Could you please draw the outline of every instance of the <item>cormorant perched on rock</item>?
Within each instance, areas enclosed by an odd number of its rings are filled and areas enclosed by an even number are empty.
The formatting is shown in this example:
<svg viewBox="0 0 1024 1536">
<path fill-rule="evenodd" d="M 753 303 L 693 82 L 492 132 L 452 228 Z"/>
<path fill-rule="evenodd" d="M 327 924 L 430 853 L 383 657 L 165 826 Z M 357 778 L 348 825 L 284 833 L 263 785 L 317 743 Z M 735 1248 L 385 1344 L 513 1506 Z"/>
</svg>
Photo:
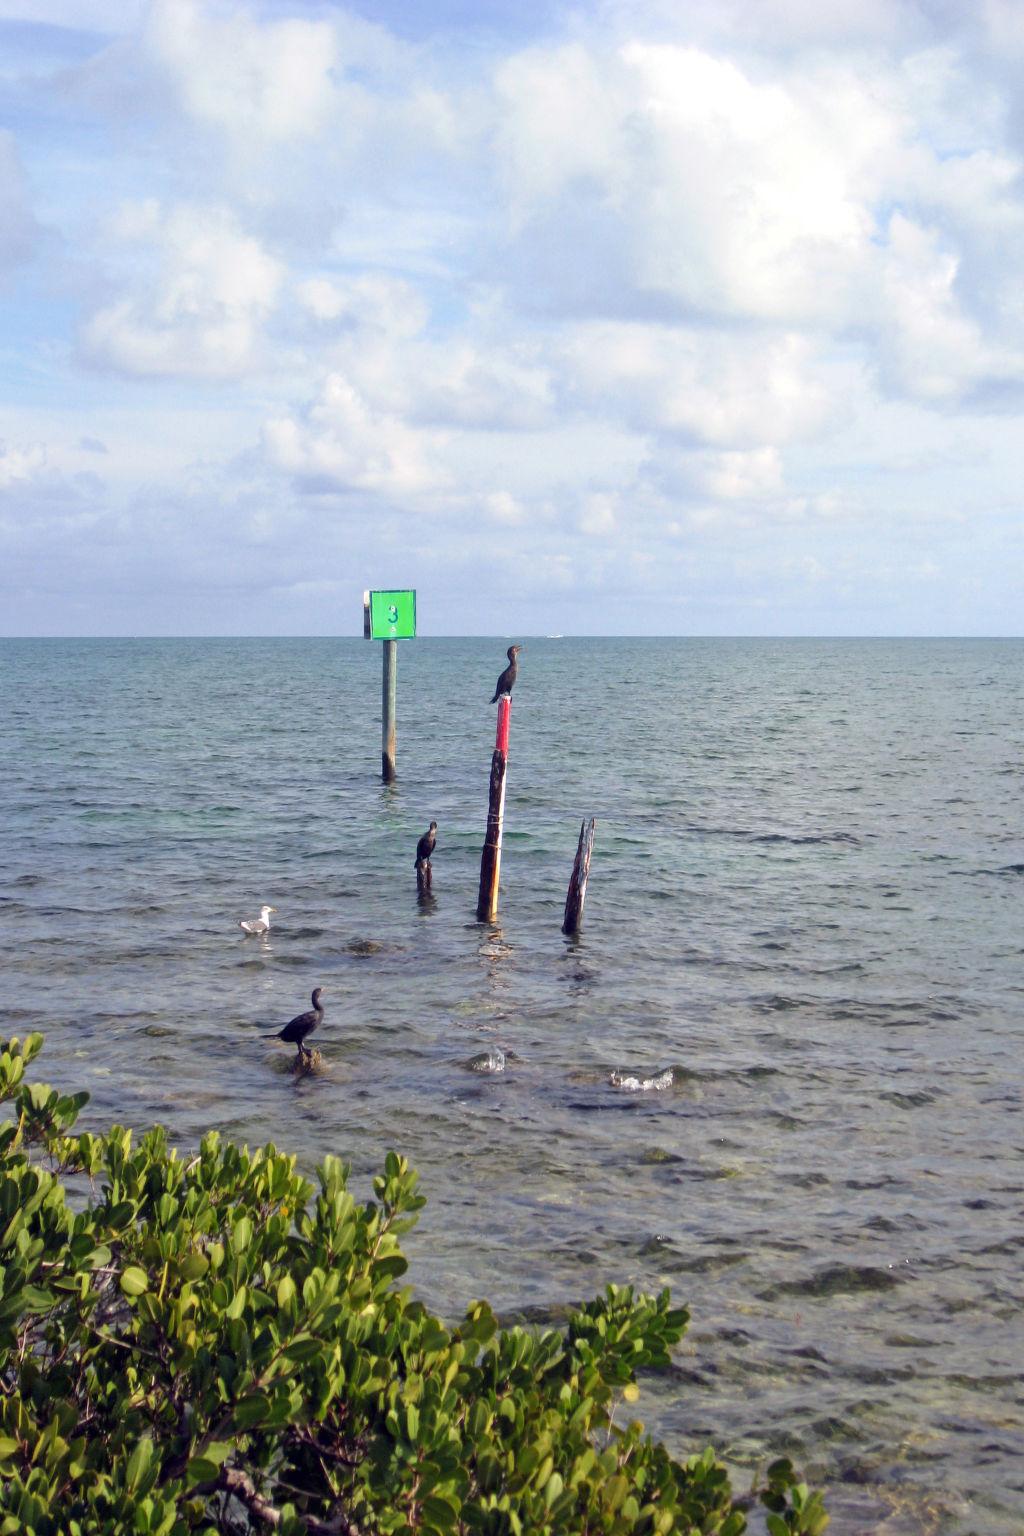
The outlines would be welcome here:
<svg viewBox="0 0 1024 1536">
<path fill-rule="evenodd" d="M 239 925 L 246 934 L 255 935 L 266 935 L 270 930 L 270 914 L 277 910 L 266 904 L 261 907 L 260 917 L 252 920 L 240 920 Z"/>
<path fill-rule="evenodd" d="M 430 860 L 436 844 L 436 838 L 437 822 L 432 820 L 426 833 L 418 839 L 416 854 L 415 867 L 419 869 Z"/>
<path fill-rule="evenodd" d="M 323 988 L 317 986 L 311 994 L 312 1008 L 289 1021 L 274 1037 L 290 1043 L 296 1043 L 300 1061 L 303 1056 L 311 1057 L 312 1053 L 302 1042 L 316 1029 L 322 1020 L 324 1011 L 320 1003 Z"/>
<path fill-rule="evenodd" d="M 507 654 L 510 664 L 499 676 L 491 703 L 496 703 L 502 694 L 510 694 L 517 677 L 518 667 L 517 657 L 522 647 L 517 644 L 508 647 Z"/>
</svg>

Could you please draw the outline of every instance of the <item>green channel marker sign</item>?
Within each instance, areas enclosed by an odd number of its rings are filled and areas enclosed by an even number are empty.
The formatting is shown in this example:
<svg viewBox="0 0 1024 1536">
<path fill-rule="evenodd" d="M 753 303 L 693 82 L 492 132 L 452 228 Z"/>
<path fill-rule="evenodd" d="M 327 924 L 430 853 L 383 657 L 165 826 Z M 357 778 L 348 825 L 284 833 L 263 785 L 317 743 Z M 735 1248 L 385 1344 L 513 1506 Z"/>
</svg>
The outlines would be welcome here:
<svg viewBox="0 0 1024 1536">
<path fill-rule="evenodd" d="M 372 639 L 389 640 L 416 637 L 416 590 L 369 591 L 364 597 L 364 637 Z"/>
</svg>

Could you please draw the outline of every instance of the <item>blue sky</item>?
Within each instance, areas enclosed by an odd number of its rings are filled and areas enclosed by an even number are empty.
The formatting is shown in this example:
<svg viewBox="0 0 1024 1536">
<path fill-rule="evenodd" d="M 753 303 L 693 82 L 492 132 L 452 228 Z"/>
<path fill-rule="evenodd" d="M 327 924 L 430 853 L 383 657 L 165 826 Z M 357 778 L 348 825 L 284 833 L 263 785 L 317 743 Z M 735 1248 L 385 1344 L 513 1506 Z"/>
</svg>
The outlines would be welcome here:
<svg viewBox="0 0 1024 1536">
<path fill-rule="evenodd" d="M 359 634 L 363 587 L 416 585 L 424 633 L 634 633 L 657 612 L 666 632 L 705 634 L 1020 634 L 1024 561 L 1024 0 L 691 0 L 613 0 L 576 6 L 526 0 L 359 0 L 351 6 L 284 0 L 0 0 L 0 634 Z"/>
</svg>

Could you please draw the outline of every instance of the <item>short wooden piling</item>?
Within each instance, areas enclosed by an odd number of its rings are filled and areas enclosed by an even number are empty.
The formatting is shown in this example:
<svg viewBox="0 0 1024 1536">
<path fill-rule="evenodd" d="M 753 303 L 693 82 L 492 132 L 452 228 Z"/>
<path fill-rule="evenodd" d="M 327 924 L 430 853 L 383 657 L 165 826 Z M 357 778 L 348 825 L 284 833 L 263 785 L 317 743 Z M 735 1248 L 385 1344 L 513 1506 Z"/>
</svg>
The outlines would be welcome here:
<svg viewBox="0 0 1024 1536">
<path fill-rule="evenodd" d="M 483 922 L 493 921 L 497 914 L 510 723 L 511 699 L 508 694 L 498 699 L 496 742 L 491 765 L 486 836 L 482 854 L 477 920 Z"/>
<path fill-rule="evenodd" d="M 397 639 L 386 639 L 383 644 L 382 705 L 382 780 L 388 784 L 396 779 L 396 699 L 397 677 Z"/>
<path fill-rule="evenodd" d="M 576 934 L 581 926 L 596 824 L 592 817 L 589 822 L 585 821 L 581 824 L 578 846 L 568 890 L 562 932 L 567 935 Z"/>
</svg>

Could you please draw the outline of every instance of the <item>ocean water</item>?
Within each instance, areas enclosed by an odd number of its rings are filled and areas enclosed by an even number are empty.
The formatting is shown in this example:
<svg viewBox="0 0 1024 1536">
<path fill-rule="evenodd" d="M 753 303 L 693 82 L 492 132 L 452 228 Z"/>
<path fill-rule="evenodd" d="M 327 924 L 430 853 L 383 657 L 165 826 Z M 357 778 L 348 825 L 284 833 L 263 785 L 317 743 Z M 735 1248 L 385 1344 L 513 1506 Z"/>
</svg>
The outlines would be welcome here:
<svg viewBox="0 0 1024 1536">
<path fill-rule="evenodd" d="M 294 1149 L 308 1169 L 329 1150 L 349 1160 L 360 1193 L 393 1145 L 417 1165 L 429 1203 L 407 1245 L 416 1289 L 449 1317 L 485 1294 L 506 1318 L 553 1319 L 612 1280 L 672 1289 L 694 1318 L 673 1370 L 645 1384 L 643 1417 L 680 1452 L 714 1443 L 744 1479 L 763 1458 L 788 1452 L 828 1489 L 834 1532 L 1011 1534 L 1024 1520 L 1022 1045 L 1024 1041 L 1024 641 L 547 640 L 527 638 L 513 708 L 499 923 L 474 921 L 495 711 L 487 705 L 508 641 L 424 639 L 398 647 L 398 783 L 380 783 L 380 646 L 357 640 L 0 640 L 0 1034 L 46 1031 L 39 1076 L 93 1094 L 82 1125 L 165 1123 L 185 1146 L 209 1128 Z M 296 1079 L 290 1049 L 267 1036 L 308 1003 L 312 986 L 324 986 L 323 1072 Z M 594 815 L 598 826 L 583 933 L 568 941 L 559 928 L 581 818 Z M 414 846 L 431 817 L 439 822 L 432 902 L 417 901 Z M 244 938 L 236 923 L 268 901 L 278 909 L 269 939 Z M 506 1069 L 483 1074 L 467 1064 L 488 1051 Z M 666 1081 L 633 1091 L 610 1078 Z"/>
</svg>

